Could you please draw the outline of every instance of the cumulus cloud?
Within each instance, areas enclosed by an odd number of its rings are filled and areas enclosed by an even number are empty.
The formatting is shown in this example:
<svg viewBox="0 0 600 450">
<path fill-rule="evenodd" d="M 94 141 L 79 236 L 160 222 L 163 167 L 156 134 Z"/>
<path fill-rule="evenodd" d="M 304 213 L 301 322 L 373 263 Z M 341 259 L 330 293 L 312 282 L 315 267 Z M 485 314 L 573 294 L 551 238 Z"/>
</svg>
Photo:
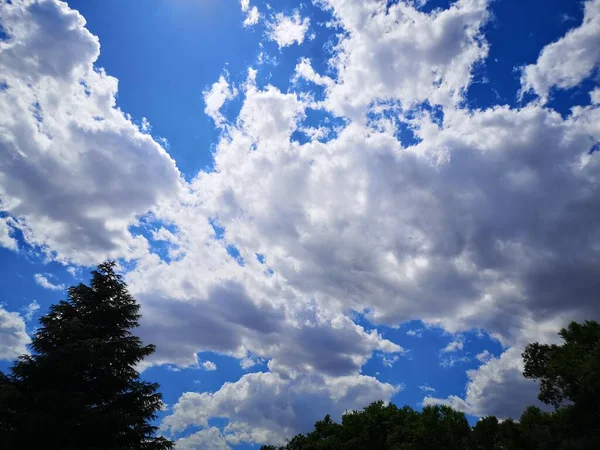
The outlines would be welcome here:
<svg viewBox="0 0 600 450">
<path fill-rule="evenodd" d="M 541 52 L 535 64 L 524 66 L 521 78 L 522 93 L 532 91 L 539 95 L 544 104 L 548 101 L 551 88 L 568 89 L 576 86 L 584 79 L 592 75 L 593 71 L 600 63 L 600 0 L 586 0 L 585 5 L 583 22 L 577 27 L 572 29 L 560 39 L 546 46 Z"/>
<path fill-rule="evenodd" d="M 564 322 L 564 318 L 559 316 L 545 321 L 536 322 L 529 320 L 522 324 L 521 336 L 517 342 L 498 357 L 494 357 L 487 350 L 477 355 L 477 359 L 484 363 L 478 368 L 467 371 L 468 380 L 464 398 L 452 394 L 446 398 L 426 397 L 422 403 L 427 404 L 445 404 L 469 414 L 480 416 L 494 415 L 501 419 L 510 418 L 518 419 L 526 405 L 535 405 L 546 411 L 552 408 L 538 401 L 539 383 L 523 377 L 523 362 L 521 354 L 526 344 L 532 342 L 544 342 L 558 344 L 559 340 L 557 331 Z"/>
<path fill-rule="evenodd" d="M 600 136 L 598 107 L 577 108 L 569 118 L 534 104 L 522 108 L 498 107 L 470 112 L 442 99 L 452 89 L 433 80 L 419 97 L 400 86 L 382 96 L 368 81 L 357 92 L 368 97 L 356 108 L 336 91 L 348 81 L 342 74 L 367 64 L 350 58 L 355 47 L 339 47 L 336 62 L 343 59 L 348 67 L 327 87 L 325 100 L 319 105 L 298 93 L 284 93 L 274 86 L 257 87 L 252 70 L 244 89 L 241 113 L 215 148 L 215 173 L 200 172 L 190 186 L 190 199 L 186 206 L 162 210 L 163 217 L 178 224 L 178 241 L 187 251 L 180 260 L 169 263 L 147 260 L 128 276 L 146 308 L 148 334 L 161 337 L 157 361 L 192 362 L 197 350 L 214 350 L 245 358 L 249 351 L 269 360 L 270 374 L 287 383 L 307 376 L 354 377 L 374 351 L 401 353 L 401 348 L 354 325 L 348 317 L 354 311 L 365 312 L 370 321 L 392 325 L 417 319 L 454 333 L 481 327 L 508 347 L 522 341 L 526 324 L 566 317 L 576 319 L 598 316 L 599 310 L 594 297 L 600 246 L 598 206 L 598 157 L 588 153 Z M 448 33 L 446 20 L 454 23 L 457 57 L 444 70 L 466 70 L 487 51 L 478 31 L 487 18 L 486 1 L 462 1 L 445 10 L 427 15 L 407 9 L 421 25 Z M 363 111 L 380 98 L 392 97 L 406 105 L 427 99 L 429 105 L 441 102 L 442 108 L 421 107 L 410 117 L 394 103 L 372 107 L 371 112 L 386 112 L 376 123 L 349 120 L 328 142 L 310 141 L 302 145 L 290 139 L 309 109 L 341 105 L 339 111 Z M 471 393 L 463 402 L 474 412 L 490 410 L 495 395 L 493 378 L 483 368 L 473 374 Z M 506 355 L 502 360 L 502 389 L 529 386 Z M 396 136 L 400 121 L 408 122 L 417 142 L 406 146 Z M 278 421 L 263 427 L 271 437 L 298 431 L 297 425 L 282 427 Z M 530 399 L 525 394 L 497 411 L 512 415 Z M 451 354 L 440 362 L 449 367 L 470 361 L 469 357 Z M 216 243 L 207 217 L 215 218 L 224 235 Z M 169 298 L 170 323 L 159 320 L 162 302 Z M 320 80 L 305 66 L 298 71 L 305 79 Z M 367 55 L 380 44 L 375 39 L 364 43 Z M 236 307 L 220 310 L 224 298 L 234 299 Z M 234 260 L 225 249 L 232 244 L 240 255 Z M 345 5 L 334 5 L 342 25 Z M 230 310 L 248 311 L 230 320 Z M 468 83 L 468 76 L 458 78 L 462 90 Z M 393 54 L 386 59 L 391 65 L 397 61 Z M 199 328 L 194 321 L 208 324 Z"/>
<path fill-rule="evenodd" d="M 335 54 L 331 63 L 338 73 L 338 79 L 327 100 L 327 106 L 337 113 L 358 120 L 363 116 L 368 105 L 375 101 L 399 101 L 408 108 L 425 101 L 435 104 L 451 105 L 460 102 L 472 78 L 473 65 L 487 57 L 488 48 L 480 28 L 488 21 L 488 0 L 458 0 L 448 9 L 425 13 L 411 2 L 396 2 L 388 7 L 386 3 L 374 0 L 320 0 L 319 4 L 333 13 L 344 35 L 337 45 Z"/>
<path fill-rule="evenodd" d="M 2 2 L 0 6 L 0 20 L 7 37 L 0 48 L 0 68 L 1 80 L 6 88 L 0 91 L 0 151 L 3 156 L 0 168 L 0 196 L 3 210 L 14 218 L 13 224 L 22 230 L 25 241 L 38 247 L 57 260 L 91 264 L 106 258 L 133 257 L 145 251 L 147 244 L 143 237 L 131 235 L 127 227 L 165 196 L 175 195 L 179 188 L 179 173 L 172 159 L 148 134 L 143 134 L 134 123 L 115 106 L 117 80 L 94 66 L 99 54 L 99 41 L 85 27 L 85 19 L 62 2 L 48 0 L 39 2 Z"/>
<path fill-rule="evenodd" d="M 317 74 L 308 59 L 301 59 L 293 77 L 326 87 L 323 101 L 315 101 L 310 94 L 257 83 L 257 71 L 249 68 L 246 82 L 238 86 L 242 105 L 238 117 L 225 119 L 221 107 L 235 92 L 225 76 L 205 92 L 207 113 L 223 131 L 214 151 L 214 172 L 200 171 L 190 183 L 183 182 L 170 156 L 115 106 L 117 80 L 92 67 L 100 48 L 79 14 L 56 2 L 2 4 L 3 27 L 12 38 L 0 50 L 0 71 L 8 87 L 0 92 L 0 149 L 11 157 L 2 159 L 0 197 L 29 243 L 43 247 L 50 258 L 82 262 L 120 256 L 138 261 L 125 278 L 142 305 L 142 338 L 157 343 L 157 351 L 147 363 L 198 366 L 198 351 L 213 351 L 236 357 L 247 367 L 248 354 L 268 362 L 268 372 L 247 374 L 213 393 L 184 393 L 163 426 L 175 432 L 197 425 L 207 429 L 210 416 L 229 419 L 222 434 L 226 442 L 277 442 L 293 433 L 308 430 L 326 411 L 338 418 L 342 412 L 381 398 L 388 400 L 399 388 L 359 373 L 374 352 L 393 362 L 404 348 L 351 319 L 359 312 L 371 323 L 393 325 L 418 319 L 452 333 L 483 328 L 506 347 L 506 352 L 470 372 L 465 397 L 427 398 L 425 403 L 446 402 L 474 414 L 514 415 L 535 398 L 535 385 L 520 376 L 519 355 L 525 342 L 550 339 L 540 328 L 557 329 L 567 321 L 600 316 L 596 295 L 600 254 L 600 159 L 588 151 L 600 140 L 600 105 L 578 107 L 567 117 L 534 103 L 520 108 L 501 106 L 471 111 L 462 104 L 475 65 L 487 56 L 487 44 L 481 32 L 489 16 L 487 0 L 458 0 L 448 8 L 425 13 L 409 2 L 398 2 L 386 10 L 380 1 L 320 0 L 320 4 L 332 14 L 341 36 L 330 61 L 332 77 Z M 298 15 L 276 16 L 268 32 L 280 47 L 302 42 L 310 24 Z M 302 144 L 291 138 L 311 111 L 334 115 L 342 124 L 323 121 L 319 137 Z M 148 238 L 131 235 L 127 227 L 147 213 L 170 228 L 157 226 Z M 168 244 L 170 259 L 147 252 L 154 241 Z M 415 135 L 410 144 L 397 138 L 401 128 Z M 445 361 L 449 365 L 465 362 L 452 353 Z M 213 432 L 195 436 L 200 441 Z"/>
<path fill-rule="evenodd" d="M 204 370 L 209 371 L 213 371 L 217 370 L 217 366 L 214 362 L 210 361 L 203 361 L 201 365 Z"/>
<path fill-rule="evenodd" d="M 223 450 L 230 450 L 230 447 L 218 428 L 214 427 L 210 427 L 210 428 L 203 430 L 197 432 L 183 438 L 180 438 L 175 441 L 175 449 L 180 450 L 195 450 L 200 449 Z"/>
<path fill-rule="evenodd" d="M 31 340 L 26 331 L 26 326 L 22 316 L 15 312 L 9 312 L 0 304 L 0 360 L 12 360 L 24 354 L 28 353 L 27 346 Z"/>
<path fill-rule="evenodd" d="M 205 113 L 214 120 L 217 126 L 222 126 L 225 120 L 223 115 L 220 110 L 227 101 L 236 97 L 238 92 L 236 88 L 231 86 L 224 75 L 221 75 L 218 81 L 213 84 L 210 89 L 203 91 L 205 106 Z"/>
<path fill-rule="evenodd" d="M 466 395 L 464 399 L 455 395 L 442 399 L 428 396 L 423 399 L 423 405 L 436 404 L 444 404 L 469 414 L 477 416 L 494 415 L 500 419 L 513 418 L 518 418 L 522 412 L 525 405 L 535 405 L 547 409 L 536 397 L 539 390 L 539 385 L 523 377 L 522 372 L 523 368 L 519 348 L 511 348 L 498 358 L 493 358 L 476 370 L 468 370 L 467 375 L 469 379 L 466 390 Z"/>
<path fill-rule="evenodd" d="M 303 43 L 306 34 L 309 28 L 310 23 L 310 19 L 307 17 L 302 18 L 297 10 L 293 15 L 287 16 L 282 13 L 277 13 L 274 17 L 272 21 L 268 22 L 267 27 L 268 28 L 267 35 L 269 39 L 276 42 L 279 48 L 290 46 L 296 43 L 299 45 Z"/>
<path fill-rule="evenodd" d="M 35 282 L 40 286 L 45 289 L 52 290 L 64 290 L 66 285 L 62 284 L 56 284 L 52 283 L 49 279 L 48 280 L 49 276 L 48 274 L 44 274 L 36 273 L 34 277 Z"/>
<path fill-rule="evenodd" d="M 259 372 L 245 375 L 235 383 L 225 383 L 221 389 L 214 393 L 185 393 L 173 408 L 173 414 L 164 419 L 162 423 L 163 428 L 172 432 L 182 431 L 191 426 L 208 427 L 208 418 L 213 417 L 220 417 L 228 419 L 229 423 L 224 429 L 225 440 L 233 445 L 241 442 L 278 443 L 297 430 L 307 430 L 318 420 L 322 418 L 322 411 L 328 411 L 334 419 L 339 420 L 342 413 L 358 404 L 364 405 L 378 399 L 388 400 L 399 388 L 381 382 L 371 377 L 357 375 L 345 377 L 330 378 L 319 375 L 304 375 L 291 379 L 283 379 L 276 374 Z"/>
</svg>

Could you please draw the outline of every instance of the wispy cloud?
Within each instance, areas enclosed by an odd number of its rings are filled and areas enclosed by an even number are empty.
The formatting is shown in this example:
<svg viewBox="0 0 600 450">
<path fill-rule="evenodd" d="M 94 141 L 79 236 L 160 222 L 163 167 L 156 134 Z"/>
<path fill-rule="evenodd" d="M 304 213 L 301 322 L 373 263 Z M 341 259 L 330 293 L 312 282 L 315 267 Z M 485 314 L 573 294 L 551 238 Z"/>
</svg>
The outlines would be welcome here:
<svg viewBox="0 0 600 450">
<path fill-rule="evenodd" d="M 34 275 L 34 279 L 37 284 L 45 289 L 54 290 L 64 290 L 66 286 L 63 284 L 55 284 L 48 279 L 53 275 L 37 273 Z"/>
</svg>

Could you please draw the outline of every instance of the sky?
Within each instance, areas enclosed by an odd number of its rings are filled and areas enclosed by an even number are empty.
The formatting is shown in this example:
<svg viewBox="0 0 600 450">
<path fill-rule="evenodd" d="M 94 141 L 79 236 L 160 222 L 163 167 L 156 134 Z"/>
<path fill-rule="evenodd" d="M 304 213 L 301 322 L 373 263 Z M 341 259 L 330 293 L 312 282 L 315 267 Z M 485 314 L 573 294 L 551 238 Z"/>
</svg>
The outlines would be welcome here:
<svg viewBox="0 0 600 450">
<path fill-rule="evenodd" d="M 484 415 L 517 418 L 524 407 L 537 402 L 537 383 L 523 379 L 521 353 L 529 342 L 558 342 L 557 331 L 572 320 L 600 319 L 600 86 L 600 0 L 315 0 L 311 1 L 207 0 L 90 1 L 0 0 L 0 370 L 7 370 L 15 357 L 26 352 L 40 316 L 66 296 L 67 286 L 88 281 L 91 268 L 106 259 L 115 259 L 143 315 L 137 334 L 158 349 L 140 368 L 143 378 L 160 382 L 166 405 L 156 421 L 161 433 L 175 440 L 177 449 L 250 449 L 283 442 L 328 414 L 338 421 L 343 413 L 380 399 L 417 408 L 444 403 L 465 412 L 472 423 Z"/>
</svg>

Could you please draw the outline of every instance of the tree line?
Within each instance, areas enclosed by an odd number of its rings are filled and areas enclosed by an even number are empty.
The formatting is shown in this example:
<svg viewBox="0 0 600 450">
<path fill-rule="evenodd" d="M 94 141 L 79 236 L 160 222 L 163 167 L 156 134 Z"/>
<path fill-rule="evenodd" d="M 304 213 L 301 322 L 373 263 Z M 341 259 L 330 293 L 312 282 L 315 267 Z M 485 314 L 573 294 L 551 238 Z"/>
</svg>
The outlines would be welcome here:
<svg viewBox="0 0 600 450">
<path fill-rule="evenodd" d="M 9 450 L 26 449 L 67 450 L 166 450 L 174 448 L 174 442 L 158 435 L 155 422 L 163 404 L 158 384 L 142 380 L 137 370 L 138 364 L 155 351 L 154 345 L 146 345 L 131 331 L 139 325 L 139 305 L 129 292 L 114 262 L 105 262 L 93 271 L 89 286 L 81 283 L 68 289 L 68 299 L 50 307 L 49 312 L 40 319 L 40 326 L 32 337 L 31 354 L 20 356 L 7 374 L 0 372 L 0 448 Z M 262 446 L 261 450 L 430 450 L 497 450 L 600 449 L 600 324 L 589 321 L 581 324 L 573 322 L 559 333 L 563 340 L 562 345 L 529 344 L 523 354 L 526 377 L 540 381 L 540 400 L 555 407 L 553 412 L 544 412 L 533 406 L 526 408 L 517 423 L 511 420 L 500 421 L 492 416 L 484 417 L 471 427 L 463 413 L 446 406 L 425 406 L 422 411 L 377 401 L 362 410 L 345 413 L 338 424 L 329 415 L 317 422 L 310 433 L 296 435 L 282 447 Z"/>
</svg>

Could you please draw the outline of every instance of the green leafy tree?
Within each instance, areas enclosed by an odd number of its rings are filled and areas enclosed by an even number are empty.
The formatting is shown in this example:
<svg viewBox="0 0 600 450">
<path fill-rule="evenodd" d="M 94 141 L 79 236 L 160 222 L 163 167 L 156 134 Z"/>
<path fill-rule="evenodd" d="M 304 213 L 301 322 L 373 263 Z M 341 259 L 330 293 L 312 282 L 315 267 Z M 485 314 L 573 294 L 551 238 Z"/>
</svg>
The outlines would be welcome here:
<svg viewBox="0 0 600 450">
<path fill-rule="evenodd" d="M 0 429 L 3 448 L 42 448 L 48 450 L 161 450 L 173 448 L 173 443 L 165 438 L 154 436 L 157 429 L 152 423 L 162 406 L 162 397 L 158 390 L 158 384 L 141 380 L 136 367 L 145 358 L 155 351 L 154 345 L 144 345 L 130 330 L 138 326 L 140 306 L 129 293 L 123 280 L 115 271 L 115 262 L 106 262 L 93 271 L 90 286 L 82 284 L 68 289 L 68 300 L 52 306 L 49 313 L 40 319 L 40 327 L 33 338 L 31 346 L 33 353 L 19 358 L 12 368 L 11 375 L 0 377 Z"/>
<path fill-rule="evenodd" d="M 594 321 L 587 321 L 582 324 L 572 322 L 566 329 L 562 329 L 559 334 L 564 341 L 562 345 L 545 345 L 537 343 L 529 344 L 523 354 L 525 368 L 524 373 L 525 377 L 540 380 L 540 400 L 557 408 L 561 407 L 554 416 L 555 420 L 559 421 L 561 430 L 579 442 L 578 446 L 587 445 L 581 442 L 598 442 L 600 435 L 600 324 Z"/>
<path fill-rule="evenodd" d="M 587 321 L 583 324 L 572 322 L 566 329 L 562 329 L 559 334 L 565 342 L 561 345 L 545 345 L 537 343 L 529 344 L 523 354 L 525 366 L 524 377 L 540 380 L 540 389 L 539 398 L 544 402 L 558 407 L 566 401 L 581 405 L 589 406 L 593 404 L 597 405 L 600 397 L 600 324 L 593 321 Z"/>
<path fill-rule="evenodd" d="M 488 416 L 480 419 L 473 428 L 471 436 L 471 448 L 474 450 L 489 450 L 501 448 L 499 443 L 500 439 L 500 425 L 498 419 L 493 416 Z"/>
</svg>

